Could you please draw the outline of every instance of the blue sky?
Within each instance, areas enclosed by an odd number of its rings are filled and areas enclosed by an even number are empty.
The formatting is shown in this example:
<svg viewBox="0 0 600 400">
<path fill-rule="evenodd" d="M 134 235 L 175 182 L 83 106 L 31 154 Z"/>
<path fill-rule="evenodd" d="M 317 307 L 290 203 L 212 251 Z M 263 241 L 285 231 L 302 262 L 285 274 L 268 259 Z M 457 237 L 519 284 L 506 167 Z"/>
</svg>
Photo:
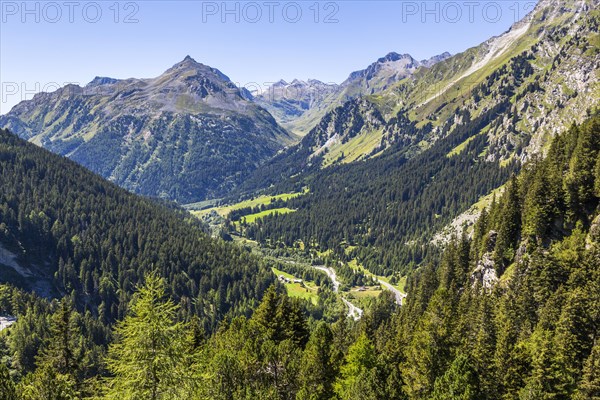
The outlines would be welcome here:
<svg viewBox="0 0 600 400">
<path fill-rule="evenodd" d="M 27 2 L 0 0 L 0 114 L 4 113 L 21 100 L 31 98 L 36 91 L 51 91 L 69 82 L 85 84 L 98 75 L 119 78 L 156 76 L 189 54 L 198 61 L 219 69 L 241 86 L 265 85 L 281 78 L 286 80 L 315 78 L 327 82 L 342 82 L 352 71 L 361 69 L 391 51 L 410 54 L 419 60 L 447 51 L 455 54 L 503 32 L 534 7 L 535 1 L 516 0 L 504 1 L 272 1 L 239 2 L 205 1 L 74 1 L 67 0 Z"/>
</svg>

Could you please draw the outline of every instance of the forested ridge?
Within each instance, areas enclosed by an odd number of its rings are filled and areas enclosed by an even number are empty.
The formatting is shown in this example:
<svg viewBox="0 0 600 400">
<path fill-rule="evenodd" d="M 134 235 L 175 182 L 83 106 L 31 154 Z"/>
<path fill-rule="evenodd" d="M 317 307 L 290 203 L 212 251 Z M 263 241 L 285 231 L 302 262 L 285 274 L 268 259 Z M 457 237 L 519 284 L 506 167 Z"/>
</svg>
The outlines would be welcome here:
<svg viewBox="0 0 600 400">
<path fill-rule="evenodd" d="M 353 93 L 332 94 L 302 108 L 318 110 L 300 121 L 303 129 L 313 128 L 301 139 L 279 126 L 270 114 L 220 71 L 186 58 L 155 79 L 96 78 L 85 87 L 70 85 L 21 102 L 0 119 L 0 133 L 0 400 L 600 400 L 600 10 L 600 0 L 538 0 L 525 16 L 503 33 L 434 65 L 416 70 L 416 59 L 391 53 L 377 63 L 383 74 L 362 81 Z M 394 72 L 399 57 L 411 63 L 411 73 L 402 78 Z"/>
<path fill-rule="evenodd" d="M 452 217 L 465 210 L 482 196 L 503 184 L 519 168 L 515 162 L 501 166 L 499 161 L 487 161 L 481 156 L 488 144 L 486 136 L 477 134 L 489 124 L 500 122 L 498 115 L 507 109 L 508 103 L 503 103 L 472 119 L 468 113 L 455 116 L 465 122 L 442 139 L 433 144 L 432 148 L 416 156 L 408 158 L 400 145 L 373 159 L 358 163 L 331 167 L 316 173 L 309 181 L 311 193 L 290 200 L 286 206 L 298 211 L 289 214 L 266 216 L 247 228 L 246 233 L 250 238 L 273 245 L 280 242 L 291 247 L 298 239 L 308 247 L 335 250 L 340 257 L 344 257 L 344 245 L 359 246 L 352 255 L 358 258 L 366 268 L 377 274 L 386 275 L 396 272 L 406 273 L 422 262 L 430 252 L 423 246 L 433 234 L 451 221 Z M 463 152 L 447 157 L 451 150 L 471 137 Z M 416 136 L 420 136 L 419 129 L 414 128 Z"/>
<path fill-rule="evenodd" d="M 184 315 L 197 315 L 206 329 L 212 330 L 227 313 L 247 314 L 255 307 L 265 289 L 273 282 L 272 274 L 262 261 L 240 248 L 208 237 L 198 222 L 185 213 L 130 194 L 70 161 L 28 143 L 5 131 L 0 131 L 0 244 L 18 257 L 18 262 L 32 273 L 33 277 L 21 277 L 11 274 L 9 280 L 35 289 L 40 281 L 49 281 L 52 288 L 51 294 L 71 297 L 80 310 L 89 309 L 104 324 L 110 324 L 124 316 L 133 291 L 148 271 L 157 271 L 168 283 L 168 292 L 180 304 Z M 11 272 L 10 268 L 2 267 L 3 272 Z"/>
<path fill-rule="evenodd" d="M 386 291 L 373 303 L 357 323 L 342 316 L 333 324 L 308 318 L 301 302 L 271 286 L 251 317 L 241 316 L 222 323 L 215 334 L 207 334 L 197 318 L 183 318 L 181 306 L 169 294 L 169 280 L 150 272 L 145 274 L 121 321 L 110 332 L 88 311 L 76 311 L 72 296 L 52 302 L 0 285 L 0 306 L 3 312 L 17 315 L 19 321 L 0 335 L 3 358 L 0 367 L 0 394 L 7 399 L 64 399 L 81 398 L 132 399 L 430 399 L 573 399 L 600 399 L 600 216 L 600 116 L 596 116 L 579 126 L 574 125 L 554 140 L 545 159 L 533 160 L 507 183 L 505 192 L 493 200 L 473 228 L 472 238 L 464 234 L 450 242 L 438 263 L 427 263 L 410 275 L 407 285 L 409 296 L 400 308 Z M 98 337 L 110 338 L 104 343 Z"/>
</svg>

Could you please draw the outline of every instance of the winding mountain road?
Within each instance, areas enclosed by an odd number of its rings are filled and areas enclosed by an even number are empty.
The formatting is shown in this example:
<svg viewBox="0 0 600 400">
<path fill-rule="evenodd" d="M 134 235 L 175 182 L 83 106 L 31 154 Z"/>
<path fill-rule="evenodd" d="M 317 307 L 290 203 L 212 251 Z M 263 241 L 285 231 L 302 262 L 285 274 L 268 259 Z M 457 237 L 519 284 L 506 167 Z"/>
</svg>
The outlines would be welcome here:
<svg viewBox="0 0 600 400">
<path fill-rule="evenodd" d="M 334 269 L 330 267 L 320 266 L 313 266 L 313 268 L 317 269 L 326 273 L 332 282 L 333 284 L 333 288 L 334 292 L 338 293 L 340 285 L 340 283 L 337 279 L 336 273 Z M 351 303 L 346 299 L 340 296 L 342 300 L 349 310 L 347 315 L 355 320 L 361 319 L 363 312 L 363 310 L 357 307 Z"/>
<path fill-rule="evenodd" d="M 403 302 L 403 299 L 408 295 L 404 293 L 403 293 L 396 288 L 390 284 L 380 279 L 378 279 L 378 283 L 379 282 L 381 286 L 390 291 L 393 293 L 396 299 L 396 303 L 401 306 Z"/>
</svg>

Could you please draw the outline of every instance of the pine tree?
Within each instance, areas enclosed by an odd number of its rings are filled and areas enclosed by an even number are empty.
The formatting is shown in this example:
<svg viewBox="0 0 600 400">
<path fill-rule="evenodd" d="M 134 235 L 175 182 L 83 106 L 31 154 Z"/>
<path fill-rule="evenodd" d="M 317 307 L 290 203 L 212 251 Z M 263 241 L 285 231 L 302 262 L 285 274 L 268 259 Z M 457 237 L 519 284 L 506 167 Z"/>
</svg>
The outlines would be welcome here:
<svg viewBox="0 0 600 400">
<path fill-rule="evenodd" d="M 481 398 L 479 392 L 479 380 L 476 372 L 470 360 L 466 355 L 460 354 L 454 360 L 444 375 L 436 379 L 434 389 L 430 400 L 477 400 Z"/>
<path fill-rule="evenodd" d="M 594 198 L 594 171 L 597 161 L 597 156 L 600 149 L 600 119 L 594 118 L 581 126 L 578 133 L 576 145 L 570 161 L 568 174 L 565 181 L 566 192 L 571 216 L 575 221 L 582 217 L 587 207 Z"/>
<path fill-rule="evenodd" d="M 523 220 L 523 236 L 531 236 L 538 239 L 545 238 L 548 234 L 561 205 L 562 199 L 562 173 L 554 163 L 554 160 L 547 159 L 543 162 L 538 164 L 536 172 L 533 177 L 533 181 L 527 189 L 527 193 L 524 201 Z"/>
<path fill-rule="evenodd" d="M 273 341 L 277 343 L 287 339 L 291 339 L 298 345 L 303 347 L 307 342 L 309 334 L 304 313 L 299 303 L 295 300 L 290 299 L 285 293 L 279 294 L 273 284 L 266 292 L 261 303 L 256 310 L 252 320 L 255 323 L 263 330 L 265 339 Z"/>
<path fill-rule="evenodd" d="M 79 369 L 79 364 L 81 357 L 81 352 L 78 347 L 78 343 L 81 338 L 81 331 L 73 319 L 74 308 L 69 298 L 64 298 L 60 301 L 57 312 L 52 317 L 50 332 L 50 337 L 48 346 L 42 354 L 37 364 L 47 364 L 51 366 L 59 373 L 62 374 L 75 376 Z"/>
<path fill-rule="evenodd" d="M 503 198 L 502 208 L 499 217 L 499 225 L 498 234 L 495 247 L 494 260 L 496 264 L 496 269 L 501 276 L 504 270 L 513 259 L 516 245 L 518 241 L 521 227 L 521 210 L 519 190 L 519 185 L 517 177 L 513 176 L 507 186 L 507 190 Z"/>
<path fill-rule="evenodd" d="M 320 322 L 311 336 L 303 353 L 299 376 L 300 384 L 300 388 L 295 399 L 300 400 L 330 400 L 333 396 L 333 385 L 335 373 L 331 358 L 331 344 L 333 340 L 332 332 L 326 323 Z"/>
<path fill-rule="evenodd" d="M 526 384 L 519 392 L 519 398 L 524 400 L 553 399 L 560 399 L 557 387 L 560 377 L 560 372 L 552 361 L 556 355 L 552 341 L 552 331 L 541 329 L 532 336 L 533 345 L 532 354 L 532 367 L 531 376 L 526 380 Z"/>
<path fill-rule="evenodd" d="M 186 342 L 185 325 L 176 321 L 178 307 L 170 299 L 165 301 L 165 282 L 151 273 L 130 304 L 130 309 L 124 320 L 118 324 L 115 330 L 116 342 L 110 346 L 107 361 L 107 368 L 113 376 L 107 380 L 107 399 L 132 400 L 144 399 L 153 400 L 179 398 L 181 389 L 187 387 L 186 352 L 191 346 Z"/>
<path fill-rule="evenodd" d="M 83 379 L 81 361 L 84 354 L 81 329 L 74 320 L 75 311 L 69 298 L 63 298 L 58 305 L 56 312 L 51 316 L 49 334 L 46 346 L 36 358 L 37 369 L 31 373 L 18 385 L 23 399 L 65 399 L 63 400 L 79 398 L 80 385 Z"/>
<path fill-rule="evenodd" d="M 17 400 L 17 397 L 14 383 L 10 376 L 9 371 L 5 364 L 0 362 L 0 399 L 7 400 Z"/>
<path fill-rule="evenodd" d="M 579 383 L 577 391 L 574 397 L 575 400 L 600 400 L 600 341 L 597 340 L 590 354 L 585 363 L 583 370 L 583 376 Z"/>
<path fill-rule="evenodd" d="M 334 387 L 336 393 L 341 400 L 377 400 L 381 398 L 379 386 L 380 382 L 377 373 L 377 359 L 374 346 L 368 337 L 363 332 L 349 349 L 345 361 L 340 370 L 340 375 Z"/>
<path fill-rule="evenodd" d="M 498 385 L 494 381 L 494 366 L 493 361 L 494 351 L 496 344 L 496 335 L 494 323 L 494 317 L 492 309 L 492 301 L 491 296 L 484 294 L 479 298 L 479 307 L 476 324 L 476 336 L 473 351 L 473 362 L 481 379 L 481 387 L 482 397 L 490 399 L 496 397 L 497 389 Z"/>
<path fill-rule="evenodd" d="M 406 360 L 402 369 L 402 374 L 406 383 L 405 390 L 410 398 L 423 398 L 428 396 L 433 389 L 435 379 L 444 373 L 450 360 L 451 337 L 455 320 L 452 309 L 452 295 L 443 289 L 438 289 L 431 299 L 428 307 L 417 325 L 411 342 L 406 351 Z"/>
<path fill-rule="evenodd" d="M 600 152 L 599 152 L 596 163 L 594 173 L 595 184 L 594 185 L 594 193 L 597 198 L 600 198 Z"/>
<path fill-rule="evenodd" d="M 571 397 L 577 386 L 577 381 L 580 376 L 584 361 L 586 356 L 591 350 L 592 343 L 590 338 L 594 336 L 594 326 L 589 314 L 590 307 L 593 307 L 593 303 L 588 300 L 588 297 L 583 289 L 576 289 L 569 296 L 564 306 L 559 320 L 556 327 L 555 346 L 557 354 L 554 361 L 559 371 L 557 386 L 557 392 L 564 397 Z"/>
</svg>

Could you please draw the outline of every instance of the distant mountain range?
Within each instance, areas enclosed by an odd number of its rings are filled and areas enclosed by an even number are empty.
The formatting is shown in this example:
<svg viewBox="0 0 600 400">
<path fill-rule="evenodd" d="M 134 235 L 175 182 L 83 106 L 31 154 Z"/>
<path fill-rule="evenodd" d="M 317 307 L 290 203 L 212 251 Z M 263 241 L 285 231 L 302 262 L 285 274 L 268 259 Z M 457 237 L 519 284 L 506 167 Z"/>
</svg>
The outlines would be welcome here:
<svg viewBox="0 0 600 400">
<path fill-rule="evenodd" d="M 187 203 L 265 188 L 303 174 L 312 169 L 370 159 L 392 148 L 408 157 L 420 154 L 470 121 L 495 108 L 499 114 L 481 130 L 470 136 L 485 135 L 488 143 L 481 156 L 484 161 L 521 162 L 543 151 L 549 139 L 571 121 L 583 119 L 586 110 L 596 108 L 600 95 L 598 71 L 600 63 L 597 47 L 597 27 L 586 3 L 546 0 L 539 3 L 534 11 L 503 34 L 452 57 L 448 52 L 420 62 L 407 54 L 389 53 L 362 70 L 353 72 L 340 85 L 313 80 L 278 81 L 262 93 L 253 93 L 237 87 L 219 70 L 196 62 L 189 56 L 156 78 L 119 80 L 100 76 L 84 87 L 69 85 L 51 93 L 40 93 L 31 100 L 21 102 L 0 119 L 0 127 L 7 128 L 21 137 L 74 160 L 125 188 L 138 193 Z"/>
<path fill-rule="evenodd" d="M 318 108 L 312 108 L 285 126 L 312 127 L 299 144 L 288 149 L 254 174 L 246 183 L 248 190 L 269 186 L 277 180 L 285 180 L 318 167 L 369 159 L 391 148 L 410 157 L 425 151 L 475 118 L 497 108 L 499 113 L 481 131 L 473 132 L 470 142 L 477 135 L 484 135 L 488 141 L 485 152 L 479 155 L 488 162 L 500 160 L 505 164 L 513 160 L 521 162 L 543 152 L 549 140 L 566 125 L 584 119 L 600 102 L 600 78 L 597 73 L 600 66 L 597 26 L 593 15 L 588 16 L 589 6 L 584 2 L 541 1 L 532 13 L 512 26 L 508 31 L 481 44 L 451 57 L 446 53 L 427 61 L 418 62 L 408 55 L 389 54 L 364 70 L 355 72 Z"/>
<path fill-rule="evenodd" d="M 128 189 L 141 194 L 186 202 L 216 195 L 233 187 L 247 175 L 285 146 L 293 142 L 294 138 L 278 125 L 269 113 L 251 100 L 249 92 L 239 89 L 220 71 L 197 62 L 189 56 L 156 78 L 119 80 L 105 77 L 98 77 L 84 87 L 69 85 L 51 93 L 39 93 L 32 100 L 20 102 L 7 114 L 0 117 L 0 126 L 9 129 L 21 137 L 74 160 L 105 177 Z"/>
<path fill-rule="evenodd" d="M 311 130 L 327 112 L 336 106 L 342 105 L 346 101 L 365 95 L 372 95 L 385 90 L 395 83 L 411 75 L 420 67 L 428 68 L 450 57 L 448 52 L 432 57 L 426 60 L 418 61 L 408 54 L 400 54 L 392 52 L 381 58 L 362 70 L 352 72 L 346 80 L 340 84 L 324 83 L 318 80 L 312 79 L 305 81 L 295 79 L 290 83 L 280 80 L 255 96 L 255 101 L 269 111 L 281 125 L 299 136 L 303 136 Z"/>
<path fill-rule="evenodd" d="M 33 99 L 19 103 L 7 114 L 0 117 L 0 127 L 8 129 L 23 138 L 76 161 L 93 171 L 136 193 L 173 200 L 185 203 L 223 195 L 235 188 L 253 171 L 285 147 L 297 143 L 298 137 L 316 125 L 327 112 L 351 99 L 380 92 L 423 67 L 427 68 L 451 56 L 447 53 L 420 62 L 405 54 L 389 53 L 363 70 L 354 72 L 341 84 L 327 84 L 316 80 L 284 82 L 280 80 L 263 93 L 253 95 L 245 89 L 236 87 L 226 75 L 216 69 L 197 62 L 189 56 L 158 77 L 149 79 L 97 77 L 85 86 L 68 85 L 54 92 L 36 94 Z"/>
</svg>

